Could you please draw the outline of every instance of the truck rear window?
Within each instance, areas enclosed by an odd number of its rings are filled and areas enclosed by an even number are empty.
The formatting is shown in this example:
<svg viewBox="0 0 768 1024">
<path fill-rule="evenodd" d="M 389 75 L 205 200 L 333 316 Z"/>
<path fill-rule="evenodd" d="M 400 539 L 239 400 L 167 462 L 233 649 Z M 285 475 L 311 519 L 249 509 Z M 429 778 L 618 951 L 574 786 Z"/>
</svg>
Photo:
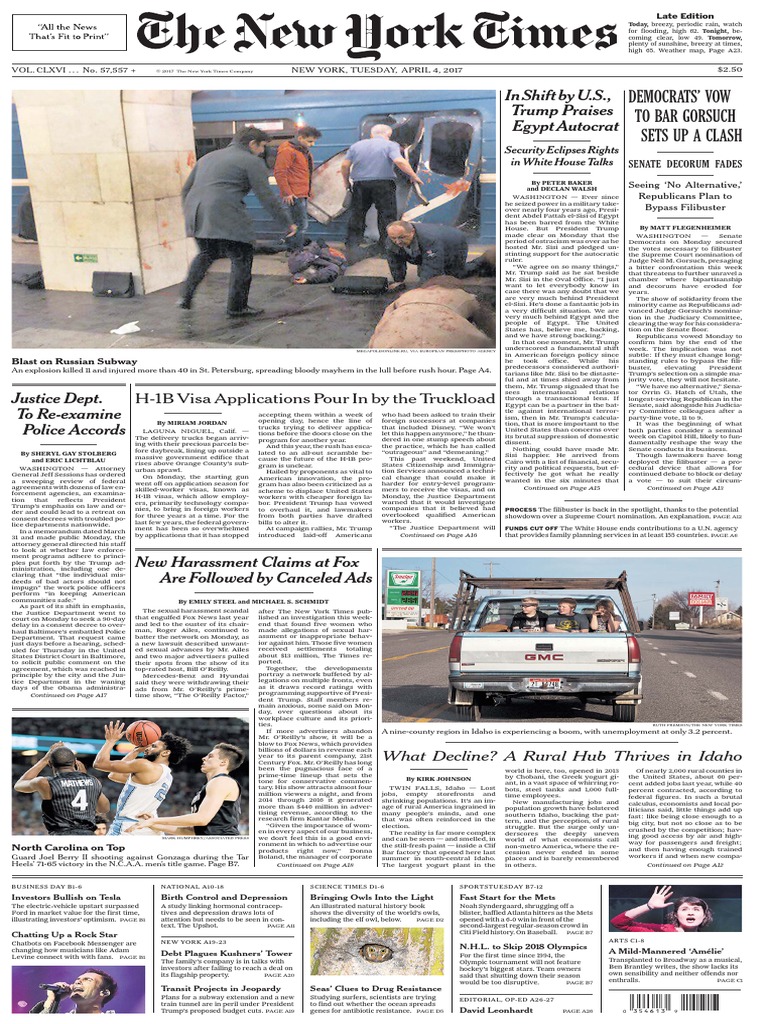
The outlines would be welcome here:
<svg viewBox="0 0 768 1024">
<path fill-rule="evenodd" d="M 514 616 L 522 611 L 522 598 L 495 598 L 489 600 L 477 614 L 475 620 L 470 628 L 477 629 L 493 625 L 502 625 L 508 628 Z M 599 600 L 605 599 L 609 595 L 592 595 L 580 598 L 574 594 L 577 599 L 576 613 L 584 614 L 590 620 L 596 609 L 596 605 Z M 539 597 L 539 610 L 548 616 L 558 614 L 558 597 L 550 594 L 544 597 Z M 614 602 L 614 613 L 620 621 L 619 631 L 626 632 L 626 624 L 621 611 Z"/>
</svg>

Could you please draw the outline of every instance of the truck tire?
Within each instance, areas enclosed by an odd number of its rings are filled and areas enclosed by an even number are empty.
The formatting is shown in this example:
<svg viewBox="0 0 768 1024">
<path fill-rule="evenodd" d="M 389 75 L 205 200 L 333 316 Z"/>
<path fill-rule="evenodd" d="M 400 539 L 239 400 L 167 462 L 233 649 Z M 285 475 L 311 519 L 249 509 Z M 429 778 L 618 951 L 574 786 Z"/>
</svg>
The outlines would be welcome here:
<svg viewBox="0 0 768 1024">
<path fill-rule="evenodd" d="M 636 718 L 636 714 L 637 704 L 623 704 L 613 703 L 613 721 L 634 722 Z"/>
</svg>

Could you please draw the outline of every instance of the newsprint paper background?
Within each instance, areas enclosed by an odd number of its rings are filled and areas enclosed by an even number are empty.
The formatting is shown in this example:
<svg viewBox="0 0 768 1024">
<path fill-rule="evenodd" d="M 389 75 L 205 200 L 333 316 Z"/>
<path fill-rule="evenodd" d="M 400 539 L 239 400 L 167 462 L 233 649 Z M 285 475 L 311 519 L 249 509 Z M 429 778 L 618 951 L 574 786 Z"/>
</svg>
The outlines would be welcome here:
<svg viewBox="0 0 768 1024">
<path fill-rule="evenodd" d="M 747 854 L 761 737 L 759 469 L 748 479 L 746 415 L 762 382 L 749 357 L 765 336 L 746 298 L 759 295 L 757 162 L 762 133 L 758 13 L 725 2 L 695 9 L 587 4 L 414 6 L 62 5 L 13 10 L 8 26 L 11 257 L 4 302 L 9 390 L 6 455 L 11 497 L 8 843 L 9 969 L 5 1012 L 292 1018 L 503 1016 L 551 1022 L 566 1016 L 758 1019 L 762 889 Z"/>
</svg>

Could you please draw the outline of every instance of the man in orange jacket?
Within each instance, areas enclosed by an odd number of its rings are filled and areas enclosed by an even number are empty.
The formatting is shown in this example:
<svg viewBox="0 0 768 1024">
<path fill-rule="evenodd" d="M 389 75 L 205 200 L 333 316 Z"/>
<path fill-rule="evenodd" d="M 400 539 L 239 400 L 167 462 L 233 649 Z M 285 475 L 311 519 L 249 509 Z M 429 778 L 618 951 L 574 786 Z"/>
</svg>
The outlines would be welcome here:
<svg viewBox="0 0 768 1024">
<path fill-rule="evenodd" d="M 291 220 L 297 224 L 298 231 L 287 242 L 289 250 L 298 250 L 303 247 L 308 226 L 307 201 L 311 194 L 314 162 L 310 151 L 322 133 L 312 126 L 303 126 L 297 130 L 296 138 L 281 143 L 278 149 L 274 170 L 274 174 L 283 202 L 290 207 Z"/>
</svg>

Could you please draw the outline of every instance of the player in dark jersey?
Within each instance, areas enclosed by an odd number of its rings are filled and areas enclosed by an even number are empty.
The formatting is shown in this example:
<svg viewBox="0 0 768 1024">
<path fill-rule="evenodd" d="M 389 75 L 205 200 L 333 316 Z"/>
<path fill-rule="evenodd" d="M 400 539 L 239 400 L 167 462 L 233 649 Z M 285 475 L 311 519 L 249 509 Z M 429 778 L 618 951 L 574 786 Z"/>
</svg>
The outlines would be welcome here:
<svg viewBox="0 0 768 1024">
<path fill-rule="evenodd" d="M 206 818 L 219 794 L 226 788 L 229 795 L 225 795 L 217 810 L 206 823 L 193 825 L 195 835 L 238 835 L 241 810 L 241 789 L 237 780 L 228 776 L 229 766 L 226 772 L 217 771 L 214 775 L 206 774 L 207 782 L 191 800 L 191 815 L 199 815 L 202 819 Z M 203 761 L 204 771 L 208 758 L 219 756 L 226 757 L 226 753 L 221 753 L 221 747 L 216 747 Z M 242 761 L 242 753 L 236 748 L 237 753 Z M 236 768 L 239 764 L 233 764 L 231 768 Z"/>
<path fill-rule="evenodd" d="M 212 836 L 238 835 L 241 810 L 241 791 L 239 783 L 229 774 L 242 764 L 245 754 L 237 747 L 227 743 L 219 743 L 203 759 L 201 769 L 207 780 L 205 784 L 192 800 L 190 814 L 176 816 L 144 819 L 126 831 L 130 832 L 143 827 L 150 827 L 156 831 L 177 834 Z"/>
<path fill-rule="evenodd" d="M 41 798 L 41 811 L 44 825 L 50 835 L 94 835 L 97 827 L 96 820 L 97 815 L 106 816 L 109 811 L 109 799 L 103 794 L 101 782 L 86 772 L 84 766 L 76 758 L 74 752 L 59 741 L 35 764 L 25 772 L 15 784 L 15 791 L 22 793 L 37 793 Z M 52 776 L 40 775 L 49 764 L 52 770 Z"/>
</svg>

